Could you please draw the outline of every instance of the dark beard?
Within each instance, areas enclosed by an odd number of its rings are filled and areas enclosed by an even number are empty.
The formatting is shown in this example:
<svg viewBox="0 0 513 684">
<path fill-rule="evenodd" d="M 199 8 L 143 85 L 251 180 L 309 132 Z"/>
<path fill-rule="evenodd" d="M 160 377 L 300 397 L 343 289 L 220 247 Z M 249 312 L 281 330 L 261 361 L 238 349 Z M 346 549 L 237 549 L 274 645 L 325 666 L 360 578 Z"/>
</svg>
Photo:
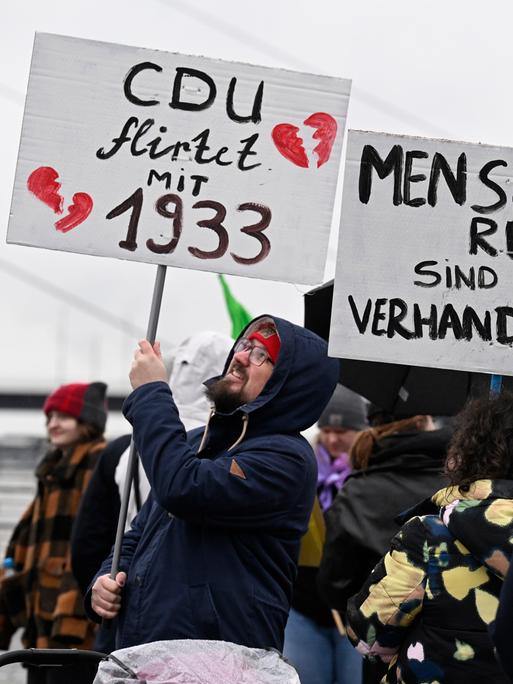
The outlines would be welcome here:
<svg viewBox="0 0 513 684">
<path fill-rule="evenodd" d="M 226 414 L 230 414 L 243 404 L 244 402 L 241 396 L 241 391 L 235 392 L 229 390 L 230 383 L 224 378 L 220 378 L 220 379 L 208 385 L 205 391 L 207 398 L 214 403 L 217 412 Z"/>
</svg>

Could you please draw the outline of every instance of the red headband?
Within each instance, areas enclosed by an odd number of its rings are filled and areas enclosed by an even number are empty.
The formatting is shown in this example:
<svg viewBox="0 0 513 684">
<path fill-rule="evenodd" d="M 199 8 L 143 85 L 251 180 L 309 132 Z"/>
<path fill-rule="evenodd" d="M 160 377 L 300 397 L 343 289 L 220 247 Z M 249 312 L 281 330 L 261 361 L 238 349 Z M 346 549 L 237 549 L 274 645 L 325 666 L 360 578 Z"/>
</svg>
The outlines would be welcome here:
<svg viewBox="0 0 513 684">
<path fill-rule="evenodd" d="M 250 334 L 248 340 L 255 339 L 262 343 L 267 351 L 273 363 L 275 364 L 280 350 L 281 342 L 277 332 L 271 328 L 263 328 Z"/>
</svg>

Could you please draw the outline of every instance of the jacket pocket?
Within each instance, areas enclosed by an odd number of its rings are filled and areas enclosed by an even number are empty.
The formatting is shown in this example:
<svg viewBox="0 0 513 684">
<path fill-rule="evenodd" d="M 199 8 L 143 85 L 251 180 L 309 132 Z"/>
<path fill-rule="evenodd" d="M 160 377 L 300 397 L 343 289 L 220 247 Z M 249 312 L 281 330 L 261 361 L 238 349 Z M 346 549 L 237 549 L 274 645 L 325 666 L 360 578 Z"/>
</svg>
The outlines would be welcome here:
<svg viewBox="0 0 513 684">
<path fill-rule="evenodd" d="M 283 637 L 288 614 L 288 606 L 281 604 L 278 597 L 263 591 L 261 587 L 255 585 L 252 590 L 251 607 L 251 611 L 248 616 L 250 620 L 247 626 L 248 630 L 249 642 L 245 645 L 261 648 L 273 648 L 277 649 L 281 652 L 283 649 Z"/>
<path fill-rule="evenodd" d="M 216 640 L 220 638 L 220 634 L 219 619 L 209 585 L 203 585 L 189 586 L 189 593 L 192 611 L 194 616 L 194 621 L 198 625 L 200 636 L 196 638 L 211 639 Z"/>
</svg>

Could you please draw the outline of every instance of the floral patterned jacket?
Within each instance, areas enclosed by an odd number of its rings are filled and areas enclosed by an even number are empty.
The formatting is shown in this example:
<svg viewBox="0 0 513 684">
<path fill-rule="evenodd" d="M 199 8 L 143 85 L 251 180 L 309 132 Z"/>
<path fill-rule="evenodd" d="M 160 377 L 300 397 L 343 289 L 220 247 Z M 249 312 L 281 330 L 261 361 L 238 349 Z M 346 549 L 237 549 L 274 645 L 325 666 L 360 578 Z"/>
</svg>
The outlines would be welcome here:
<svg viewBox="0 0 513 684">
<path fill-rule="evenodd" d="M 431 498 L 440 514 L 412 517 L 401 529 L 392 542 L 390 550 L 378 564 L 359 593 L 349 601 L 347 614 L 348 634 L 360 653 L 368 657 L 376 657 L 391 664 L 383 682 L 390 684 L 467 684 L 504 683 L 508 680 L 496 660 L 487 628 L 495 617 L 500 591 L 513 549 L 513 482 L 508 480 L 481 480 L 474 483 L 468 492 L 462 494 L 456 486 L 442 489 Z"/>
</svg>

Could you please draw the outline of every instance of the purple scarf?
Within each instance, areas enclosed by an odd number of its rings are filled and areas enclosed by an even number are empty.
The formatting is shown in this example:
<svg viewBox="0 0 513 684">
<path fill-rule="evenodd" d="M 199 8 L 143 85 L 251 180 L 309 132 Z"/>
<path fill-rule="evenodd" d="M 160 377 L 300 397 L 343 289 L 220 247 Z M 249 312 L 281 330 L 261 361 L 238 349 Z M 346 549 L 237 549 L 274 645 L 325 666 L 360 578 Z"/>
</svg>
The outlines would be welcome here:
<svg viewBox="0 0 513 684">
<path fill-rule="evenodd" d="M 331 505 L 336 494 L 341 487 L 351 471 L 348 454 L 344 452 L 340 454 L 337 458 L 333 460 L 326 449 L 319 443 L 315 449 L 318 466 L 318 483 L 317 490 L 320 506 L 324 513 Z"/>
</svg>

